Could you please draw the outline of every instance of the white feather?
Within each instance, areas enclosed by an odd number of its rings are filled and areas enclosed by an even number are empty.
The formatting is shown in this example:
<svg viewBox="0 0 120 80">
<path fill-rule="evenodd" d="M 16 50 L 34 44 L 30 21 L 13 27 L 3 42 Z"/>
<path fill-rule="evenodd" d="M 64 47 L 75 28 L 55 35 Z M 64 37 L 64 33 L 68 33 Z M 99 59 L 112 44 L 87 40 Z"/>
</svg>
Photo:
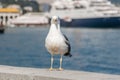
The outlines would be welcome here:
<svg viewBox="0 0 120 80">
<path fill-rule="evenodd" d="M 48 34 L 46 38 L 45 45 L 48 51 L 52 54 L 64 54 L 68 51 L 68 47 L 65 42 L 65 39 L 63 35 L 60 30 L 60 26 L 56 26 L 60 24 L 58 23 L 57 25 L 53 23 L 52 23 L 50 27 L 49 33 Z"/>
</svg>

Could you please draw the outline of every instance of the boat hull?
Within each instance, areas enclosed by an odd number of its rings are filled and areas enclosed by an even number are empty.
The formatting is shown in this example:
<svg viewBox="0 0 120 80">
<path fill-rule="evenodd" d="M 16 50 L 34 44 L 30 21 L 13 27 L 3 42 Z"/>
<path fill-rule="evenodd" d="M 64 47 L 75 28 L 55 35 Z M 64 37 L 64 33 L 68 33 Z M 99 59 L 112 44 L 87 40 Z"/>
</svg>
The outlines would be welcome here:
<svg viewBox="0 0 120 80">
<path fill-rule="evenodd" d="M 103 28 L 101 27 L 106 28 L 119 28 L 120 26 L 120 17 L 108 17 L 104 18 L 96 18 L 82 19 L 73 19 L 69 22 L 63 19 L 61 19 L 61 26 L 68 27 L 99 27 Z"/>
</svg>

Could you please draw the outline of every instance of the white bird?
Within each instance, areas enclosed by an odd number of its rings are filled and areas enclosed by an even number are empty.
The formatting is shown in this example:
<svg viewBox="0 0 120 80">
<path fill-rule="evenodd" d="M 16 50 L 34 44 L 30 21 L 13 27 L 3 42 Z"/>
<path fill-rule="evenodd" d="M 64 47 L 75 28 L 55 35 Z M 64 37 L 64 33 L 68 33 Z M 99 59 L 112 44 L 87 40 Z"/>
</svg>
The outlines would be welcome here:
<svg viewBox="0 0 120 80">
<path fill-rule="evenodd" d="M 63 55 L 71 57 L 72 55 L 70 53 L 71 48 L 70 45 L 68 38 L 64 35 L 62 33 L 60 27 L 60 21 L 58 17 L 59 16 L 53 16 L 51 20 L 51 24 L 50 29 L 46 38 L 45 42 L 45 46 L 50 54 L 51 54 L 51 66 L 49 70 L 53 70 L 53 64 L 54 60 L 53 56 L 56 54 L 60 54 L 61 58 L 60 56 L 60 65 L 59 69 L 60 71 L 63 70 L 62 67 L 62 57 Z"/>
</svg>

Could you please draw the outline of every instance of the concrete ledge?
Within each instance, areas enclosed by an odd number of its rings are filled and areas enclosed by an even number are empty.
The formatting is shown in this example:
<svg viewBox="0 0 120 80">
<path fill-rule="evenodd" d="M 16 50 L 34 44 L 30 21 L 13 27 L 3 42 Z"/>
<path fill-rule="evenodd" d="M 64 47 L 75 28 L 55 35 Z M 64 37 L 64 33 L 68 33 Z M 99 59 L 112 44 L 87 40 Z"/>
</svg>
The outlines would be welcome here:
<svg viewBox="0 0 120 80">
<path fill-rule="evenodd" d="M 30 68 L 21 67 L 18 67 L 4 66 L 0 65 L 0 80 L 120 80 L 120 75 L 114 75 L 108 74 L 96 73 L 90 72 L 76 71 L 67 70 L 61 71 L 50 71 L 47 69 Z"/>
</svg>

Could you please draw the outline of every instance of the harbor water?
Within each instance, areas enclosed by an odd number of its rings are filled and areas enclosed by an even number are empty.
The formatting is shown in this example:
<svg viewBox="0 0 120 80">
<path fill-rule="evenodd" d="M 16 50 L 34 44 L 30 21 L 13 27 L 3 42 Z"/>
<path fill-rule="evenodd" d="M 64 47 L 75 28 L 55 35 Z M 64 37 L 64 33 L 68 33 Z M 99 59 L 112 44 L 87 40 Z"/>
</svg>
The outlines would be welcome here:
<svg viewBox="0 0 120 80">
<path fill-rule="evenodd" d="M 63 56 L 63 68 L 66 69 L 82 71 L 86 71 L 111 74 L 116 74 L 120 75 L 120 29 L 113 29 L 109 28 L 105 29 L 87 28 L 62 28 L 62 32 L 67 36 L 70 42 L 71 46 L 71 54 L 74 56 L 70 57 L 72 58 Z M 0 34 L 0 65 L 6 65 L 24 67 L 44 68 L 49 68 L 50 66 L 50 55 L 47 51 L 44 45 L 45 43 L 45 37 L 46 37 L 49 30 L 49 27 L 45 27 L 47 26 L 43 27 L 26 27 L 8 28 L 5 30 L 5 34 Z M 59 55 L 55 55 L 54 57 L 55 59 L 54 66 L 55 68 L 59 67 Z"/>
</svg>

